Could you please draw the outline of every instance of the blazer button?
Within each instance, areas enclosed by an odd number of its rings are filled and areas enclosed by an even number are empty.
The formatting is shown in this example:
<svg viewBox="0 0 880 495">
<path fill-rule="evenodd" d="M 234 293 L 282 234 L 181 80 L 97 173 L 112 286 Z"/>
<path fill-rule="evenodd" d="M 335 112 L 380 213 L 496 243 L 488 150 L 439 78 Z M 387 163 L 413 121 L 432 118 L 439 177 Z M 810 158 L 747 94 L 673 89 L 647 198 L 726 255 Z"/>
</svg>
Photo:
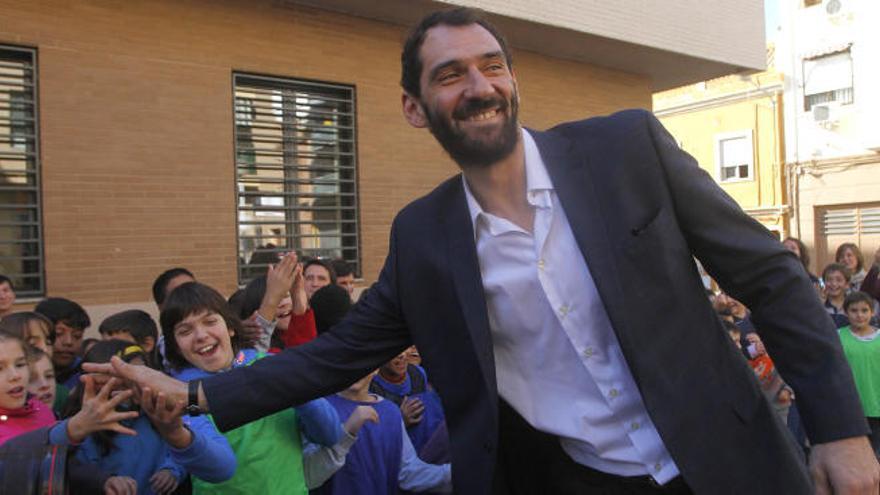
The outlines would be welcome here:
<svg viewBox="0 0 880 495">
<path fill-rule="evenodd" d="M 484 448 L 487 453 L 492 454 L 494 450 L 494 448 L 491 442 L 489 441 L 488 441 L 484 444 Z"/>
</svg>

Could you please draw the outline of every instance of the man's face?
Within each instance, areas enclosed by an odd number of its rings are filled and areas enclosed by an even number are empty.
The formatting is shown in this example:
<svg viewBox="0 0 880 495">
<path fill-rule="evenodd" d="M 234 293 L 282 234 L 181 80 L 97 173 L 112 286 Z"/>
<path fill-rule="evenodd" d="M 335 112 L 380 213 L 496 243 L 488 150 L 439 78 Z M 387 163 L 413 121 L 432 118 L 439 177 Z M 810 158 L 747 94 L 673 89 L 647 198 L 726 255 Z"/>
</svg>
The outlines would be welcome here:
<svg viewBox="0 0 880 495">
<path fill-rule="evenodd" d="M 62 322 L 58 322 L 55 327 L 56 331 L 56 337 L 53 346 L 52 360 L 56 368 L 64 368 L 72 364 L 80 348 L 84 333 L 84 329 L 79 329 L 73 328 Z"/>
<path fill-rule="evenodd" d="M 0 283 L 0 314 L 4 314 L 11 311 L 16 299 L 16 295 L 13 289 L 8 282 L 4 282 Z"/>
<path fill-rule="evenodd" d="M 423 66 L 420 83 L 422 97 L 416 98 L 408 94 L 404 94 L 404 112 L 409 122 L 416 127 L 427 127 L 448 153 L 462 168 L 488 166 L 510 155 L 519 141 L 518 116 L 518 95 L 515 78 L 498 42 L 487 30 L 477 24 L 463 26 L 437 26 L 428 30 L 420 51 L 420 58 Z"/>
<path fill-rule="evenodd" d="M 337 276 L 337 284 L 343 288 L 351 295 L 354 289 L 354 275 L 352 274 L 342 276 Z"/>
</svg>

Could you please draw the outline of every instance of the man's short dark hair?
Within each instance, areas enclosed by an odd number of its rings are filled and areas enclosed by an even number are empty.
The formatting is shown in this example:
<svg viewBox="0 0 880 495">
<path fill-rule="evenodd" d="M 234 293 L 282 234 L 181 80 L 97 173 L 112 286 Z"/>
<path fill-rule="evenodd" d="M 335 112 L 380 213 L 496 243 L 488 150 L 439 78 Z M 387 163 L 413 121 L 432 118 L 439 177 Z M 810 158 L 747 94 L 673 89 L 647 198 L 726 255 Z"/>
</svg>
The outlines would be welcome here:
<svg viewBox="0 0 880 495">
<path fill-rule="evenodd" d="M 83 330 L 89 327 L 91 323 L 89 316 L 83 308 L 75 302 L 65 298 L 57 297 L 43 299 L 34 309 L 34 311 L 46 317 L 55 325 L 62 323 L 74 329 Z"/>
<path fill-rule="evenodd" d="M 152 289 L 153 298 L 157 305 L 161 307 L 166 297 L 166 289 L 169 282 L 176 277 L 181 275 L 185 275 L 195 279 L 194 274 L 185 268 L 180 267 L 176 267 L 165 271 L 156 278 L 153 284 Z"/>
<path fill-rule="evenodd" d="M 120 331 L 127 331 L 135 340 L 139 344 L 143 345 L 147 337 L 151 337 L 155 342 L 158 338 L 158 327 L 156 323 L 150 315 L 144 311 L 136 309 L 132 309 L 113 314 L 104 319 L 99 327 L 99 331 L 102 335 L 106 335 Z"/>
<path fill-rule="evenodd" d="M 853 291 L 846 296 L 844 300 L 843 307 L 844 311 L 847 311 L 851 305 L 859 303 L 866 303 L 873 311 L 874 305 L 874 298 L 870 295 L 864 292 L 860 291 Z"/>
<path fill-rule="evenodd" d="M 420 23 L 411 30 L 404 44 L 401 56 L 401 79 L 400 83 L 403 89 L 411 95 L 417 98 L 421 96 L 420 79 L 423 68 L 420 56 L 420 50 L 428 30 L 439 25 L 456 26 L 467 26 L 473 24 L 478 24 L 489 32 L 497 41 L 504 55 L 508 67 L 512 69 L 512 58 L 506 41 L 502 34 L 486 19 L 482 11 L 470 8 L 462 7 L 435 12 L 423 18 Z"/>
<path fill-rule="evenodd" d="M 1 286 L 3 283 L 7 283 L 14 291 L 14 286 L 10 278 L 4 275 L 0 274 L 0 284 Z"/>
<path fill-rule="evenodd" d="M 347 262 L 343 259 L 335 259 L 331 261 L 331 265 L 337 277 L 343 277 L 354 274 L 352 266 Z"/>
</svg>

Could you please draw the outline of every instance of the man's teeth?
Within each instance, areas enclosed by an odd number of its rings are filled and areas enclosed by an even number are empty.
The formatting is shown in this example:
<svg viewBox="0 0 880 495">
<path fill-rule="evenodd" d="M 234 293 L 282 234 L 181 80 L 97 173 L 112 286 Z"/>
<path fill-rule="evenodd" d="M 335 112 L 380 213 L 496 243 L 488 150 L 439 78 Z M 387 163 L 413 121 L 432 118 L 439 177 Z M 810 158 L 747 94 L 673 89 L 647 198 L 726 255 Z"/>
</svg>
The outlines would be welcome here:
<svg viewBox="0 0 880 495">
<path fill-rule="evenodd" d="M 468 120 L 473 121 L 480 121 L 489 119 L 495 116 L 498 112 L 498 110 L 493 110 L 485 112 L 469 117 Z"/>
</svg>

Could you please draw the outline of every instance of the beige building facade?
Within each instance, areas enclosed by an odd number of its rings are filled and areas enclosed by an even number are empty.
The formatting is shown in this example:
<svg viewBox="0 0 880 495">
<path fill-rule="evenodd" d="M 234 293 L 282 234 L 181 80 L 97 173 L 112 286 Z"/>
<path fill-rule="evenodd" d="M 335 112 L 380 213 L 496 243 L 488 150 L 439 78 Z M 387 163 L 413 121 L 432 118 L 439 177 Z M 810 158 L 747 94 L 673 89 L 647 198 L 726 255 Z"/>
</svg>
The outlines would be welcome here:
<svg viewBox="0 0 880 495">
<path fill-rule="evenodd" d="M 172 266 L 186 266 L 200 279 L 228 295 L 266 265 L 262 254 L 297 248 L 304 255 L 344 257 L 356 265 L 363 285 L 374 280 L 384 259 L 390 224 L 397 210 L 458 171 L 427 132 L 410 128 L 401 116 L 398 57 L 407 22 L 430 10 L 450 6 L 452 2 L 393 2 L 193 1 L 109 2 L 85 1 L 3 2 L 0 26 L 0 170 L 4 212 L 0 224 L 4 238 L 0 272 L 14 276 L 23 309 L 44 296 L 64 296 L 84 304 L 96 320 L 120 308 L 139 307 L 153 311 L 149 287 L 158 273 Z M 503 9 L 505 3 L 456 2 L 482 5 L 510 35 L 522 101 L 521 120 L 538 130 L 558 123 L 633 107 L 650 108 L 652 91 L 758 65 L 754 52 L 732 43 L 691 53 L 666 31 L 645 40 L 646 26 L 627 23 L 633 13 L 618 12 L 611 17 L 620 25 L 615 32 L 599 32 L 584 22 L 577 28 Z M 760 31 L 760 1 L 732 2 L 748 7 L 733 15 L 733 26 Z M 660 52 L 665 59 L 662 70 L 637 63 Z M 691 44 L 710 34 L 697 29 Z M 554 44 L 568 47 L 566 52 L 553 51 Z M 681 11 L 690 2 L 672 2 Z M 578 49 L 576 40 L 594 41 Z M 684 69 L 668 70 L 670 62 Z"/>
</svg>

